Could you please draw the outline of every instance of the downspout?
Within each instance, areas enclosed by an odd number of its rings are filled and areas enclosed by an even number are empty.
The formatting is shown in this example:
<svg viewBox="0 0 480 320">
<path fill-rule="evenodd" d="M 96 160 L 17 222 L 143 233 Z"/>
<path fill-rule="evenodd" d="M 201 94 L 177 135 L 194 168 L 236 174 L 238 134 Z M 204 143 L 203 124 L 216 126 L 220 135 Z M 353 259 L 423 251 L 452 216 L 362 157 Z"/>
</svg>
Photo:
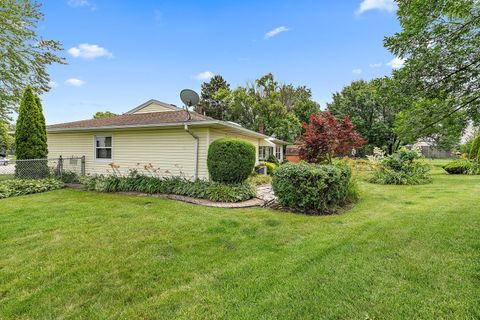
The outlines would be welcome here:
<svg viewBox="0 0 480 320">
<path fill-rule="evenodd" d="M 195 148 L 194 167 L 194 176 L 195 180 L 198 180 L 198 164 L 199 146 L 199 137 L 192 132 L 189 128 L 187 123 L 185 123 L 184 126 L 185 131 L 191 135 L 195 140 Z"/>
</svg>

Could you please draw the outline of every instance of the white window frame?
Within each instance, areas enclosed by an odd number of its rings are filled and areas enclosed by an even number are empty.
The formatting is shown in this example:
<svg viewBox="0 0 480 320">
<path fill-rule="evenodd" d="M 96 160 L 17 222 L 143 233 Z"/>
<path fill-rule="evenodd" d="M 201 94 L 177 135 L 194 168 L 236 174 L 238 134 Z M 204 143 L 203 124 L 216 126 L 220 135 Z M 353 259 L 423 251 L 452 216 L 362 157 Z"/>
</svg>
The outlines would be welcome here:
<svg viewBox="0 0 480 320">
<path fill-rule="evenodd" d="M 104 134 L 98 134 L 94 136 L 93 143 L 93 147 L 94 157 L 95 161 L 106 162 L 111 162 L 114 160 L 113 159 L 114 139 L 113 134 L 106 133 Z M 107 138 L 105 137 L 110 137 L 111 139 L 111 146 L 109 147 L 105 147 L 101 148 L 102 147 L 97 147 L 97 138 L 100 138 L 98 137 Z M 111 151 L 111 157 L 109 158 L 97 158 L 97 149 L 107 149 L 109 148 Z"/>
<path fill-rule="evenodd" d="M 278 160 L 282 161 L 282 146 L 280 145 L 276 145 L 275 148 L 275 155 Z"/>
<path fill-rule="evenodd" d="M 265 146 L 259 146 L 258 158 L 260 161 L 264 161 L 268 159 L 267 154 L 267 148 L 269 147 Z"/>
</svg>

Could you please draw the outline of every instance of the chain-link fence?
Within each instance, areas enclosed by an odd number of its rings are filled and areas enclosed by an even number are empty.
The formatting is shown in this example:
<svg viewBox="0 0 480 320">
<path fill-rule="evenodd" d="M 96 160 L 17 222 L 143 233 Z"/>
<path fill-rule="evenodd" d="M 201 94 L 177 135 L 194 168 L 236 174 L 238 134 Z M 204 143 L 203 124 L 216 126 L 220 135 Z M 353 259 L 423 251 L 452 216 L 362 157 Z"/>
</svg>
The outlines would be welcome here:
<svg viewBox="0 0 480 320">
<path fill-rule="evenodd" d="M 56 177 L 65 180 L 74 180 L 81 176 L 85 176 L 85 157 L 70 157 L 66 158 L 60 157 L 59 158 L 37 159 L 19 160 L 0 158 L 0 180 L 15 179 L 39 179 L 51 177 Z"/>
</svg>

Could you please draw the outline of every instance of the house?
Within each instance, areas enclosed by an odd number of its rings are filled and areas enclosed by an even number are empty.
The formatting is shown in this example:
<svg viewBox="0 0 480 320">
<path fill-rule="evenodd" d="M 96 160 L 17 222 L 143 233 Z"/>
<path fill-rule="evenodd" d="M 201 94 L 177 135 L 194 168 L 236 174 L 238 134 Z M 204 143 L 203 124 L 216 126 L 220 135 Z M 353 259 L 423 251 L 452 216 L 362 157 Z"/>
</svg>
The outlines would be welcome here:
<svg viewBox="0 0 480 320">
<path fill-rule="evenodd" d="M 210 143 L 217 139 L 227 137 L 238 138 L 252 143 L 256 149 L 256 162 L 268 159 L 269 154 L 274 154 L 282 161 L 286 142 L 247 129 L 235 123 L 217 120 L 195 112 L 190 112 L 178 107 L 152 99 L 129 111 L 124 114 L 104 119 L 92 119 L 51 125 L 47 126 L 47 133 L 49 156 L 53 158 L 60 157 L 85 156 L 85 173 L 90 174 L 104 174 L 112 171 L 113 165 L 122 173 L 127 173 L 129 169 L 141 169 L 150 164 L 155 168 L 159 168 L 158 173 L 162 175 L 182 175 L 191 179 L 208 179 L 207 156 Z"/>
</svg>

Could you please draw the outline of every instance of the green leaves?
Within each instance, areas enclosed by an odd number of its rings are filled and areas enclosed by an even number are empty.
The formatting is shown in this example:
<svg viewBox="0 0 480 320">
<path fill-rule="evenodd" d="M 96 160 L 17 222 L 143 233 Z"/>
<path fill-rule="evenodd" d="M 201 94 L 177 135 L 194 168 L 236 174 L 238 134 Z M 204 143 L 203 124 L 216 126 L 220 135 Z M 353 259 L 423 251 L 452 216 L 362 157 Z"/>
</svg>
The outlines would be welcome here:
<svg viewBox="0 0 480 320">
<path fill-rule="evenodd" d="M 402 89 L 416 101 L 402 116 L 399 134 L 404 134 L 414 139 L 444 135 L 447 127 L 452 128 L 444 139 L 453 141 L 455 134 L 459 136 L 469 120 L 479 122 L 480 95 L 480 2 L 472 0 L 413 0 L 409 1 L 399 1 L 398 18 L 403 30 L 385 39 L 385 46 L 395 55 L 407 58 L 404 68 L 394 74 L 402 84 Z M 415 124 L 407 119 L 414 117 Z M 444 99 L 445 103 L 435 99 Z"/>
<path fill-rule="evenodd" d="M 21 104 L 19 110 L 19 115 L 17 121 L 15 133 L 15 141 L 16 147 L 15 152 L 17 159 L 37 159 L 46 158 L 48 154 L 45 121 L 42 111 L 40 100 L 33 92 L 32 87 L 27 87 L 23 95 Z"/>
<path fill-rule="evenodd" d="M 0 90 L 0 119 L 8 120 L 11 112 L 16 111 L 24 88 L 30 85 L 33 91 L 38 94 L 48 91 L 50 79 L 46 69 L 48 65 L 57 63 L 64 64 L 65 60 L 55 54 L 63 49 L 58 41 L 42 39 L 36 32 L 37 25 L 43 19 L 43 15 L 40 11 L 40 4 L 32 0 L 0 0 L 0 77 L 1 81 Z"/>
</svg>

